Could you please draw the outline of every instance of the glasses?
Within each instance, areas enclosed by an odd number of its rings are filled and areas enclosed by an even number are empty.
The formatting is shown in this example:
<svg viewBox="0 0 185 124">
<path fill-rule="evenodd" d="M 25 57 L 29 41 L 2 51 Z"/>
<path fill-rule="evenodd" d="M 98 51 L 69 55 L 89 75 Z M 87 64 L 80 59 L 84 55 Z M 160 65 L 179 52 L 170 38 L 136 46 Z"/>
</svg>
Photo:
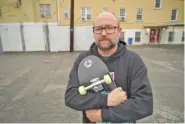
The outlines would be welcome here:
<svg viewBox="0 0 185 124">
<path fill-rule="evenodd" d="M 115 29 L 119 27 L 111 26 L 107 26 L 109 27 L 93 27 L 93 32 L 96 34 L 101 34 L 103 30 L 104 29 L 107 34 L 110 34 L 115 33 Z"/>
</svg>

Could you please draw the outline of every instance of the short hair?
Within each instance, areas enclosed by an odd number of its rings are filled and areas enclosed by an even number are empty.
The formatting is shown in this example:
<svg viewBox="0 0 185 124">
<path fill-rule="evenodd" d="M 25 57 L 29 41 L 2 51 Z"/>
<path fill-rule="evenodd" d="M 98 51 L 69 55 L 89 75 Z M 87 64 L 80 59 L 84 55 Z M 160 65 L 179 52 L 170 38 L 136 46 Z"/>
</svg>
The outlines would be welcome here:
<svg viewBox="0 0 185 124">
<path fill-rule="evenodd" d="M 120 27 L 120 21 L 116 14 L 114 12 L 106 11 L 107 12 L 112 14 L 116 19 L 118 23 L 118 27 Z M 103 13 L 105 12 L 102 12 L 98 13 L 96 17 L 102 13 Z M 95 21 L 95 19 L 93 22 L 93 26 Z"/>
</svg>

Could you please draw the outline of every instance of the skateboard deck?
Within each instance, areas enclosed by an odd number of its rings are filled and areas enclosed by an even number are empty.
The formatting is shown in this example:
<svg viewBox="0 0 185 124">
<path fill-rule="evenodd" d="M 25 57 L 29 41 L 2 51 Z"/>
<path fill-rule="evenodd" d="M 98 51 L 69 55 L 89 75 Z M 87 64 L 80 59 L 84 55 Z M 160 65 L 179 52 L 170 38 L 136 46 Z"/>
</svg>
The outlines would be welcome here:
<svg viewBox="0 0 185 124">
<path fill-rule="evenodd" d="M 108 69 L 104 62 L 99 58 L 97 56 L 91 55 L 83 59 L 79 65 L 78 70 L 78 76 L 80 84 L 83 88 L 84 91 L 85 87 L 92 86 L 88 91 L 86 92 L 95 92 L 108 93 L 116 87 L 115 83 L 112 81 L 109 70 Z M 109 77 L 110 77 L 109 84 L 108 82 L 107 84 L 105 80 Z M 101 81 L 105 83 L 98 84 L 99 83 L 96 83 Z M 103 122 L 95 122 L 101 124 L 101 123 L 105 123 Z M 94 84 L 97 84 L 93 86 L 92 85 Z M 107 76 L 109 76 L 108 77 L 104 77 Z M 87 93 L 83 94 L 84 95 Z"/>
<path fill-rule="evenodd" d="M 111 81 L 107 85 L 106 82 L 98 85 L 93 86 L 89 91 L 94 92 L 98 92 L 108 90 L 114 90 L 112 89 L 116 88 L 115 84 L 112 80 L 110 74 L 110 73 L 107 67 L 103 61 L 99 58 L 93 55 L 91 55 L 83 59 L 79 65 L 78 72 L 78 76 L 81 87 L 82 86 L 86 87 L 90 85 L 94 84 L 99 81 L 104 80 L 104 76 L 108 75 L 110 77 Z"/>
</svg>

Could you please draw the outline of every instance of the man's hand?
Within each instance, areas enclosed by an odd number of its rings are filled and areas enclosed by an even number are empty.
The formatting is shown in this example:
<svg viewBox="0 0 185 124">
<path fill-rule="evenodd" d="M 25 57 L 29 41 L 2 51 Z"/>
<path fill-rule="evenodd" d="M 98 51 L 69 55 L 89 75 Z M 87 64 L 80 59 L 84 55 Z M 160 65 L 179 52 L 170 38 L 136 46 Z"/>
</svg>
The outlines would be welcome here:
<svg viewBox="0 0 185 124">
<path fill-rule="evenodd" d="M 125 90 L 124 92 L 120 86 L 119 88 L 115 88 L 114 90 L 109 93 L 108 97 L 108 101 L 106 102 L 108 102 L 108 106 L 116 106 L 127 100 L 127 96 Z"/>
<path fill-rule="evenodd" d="M 101 113 L 101 109 L 95 109 L 91 110 L 87 110 L 85 111 L 86 115 L 86 116 L 91 122 L 95 122 L 102 121 Z"/>
</svg>

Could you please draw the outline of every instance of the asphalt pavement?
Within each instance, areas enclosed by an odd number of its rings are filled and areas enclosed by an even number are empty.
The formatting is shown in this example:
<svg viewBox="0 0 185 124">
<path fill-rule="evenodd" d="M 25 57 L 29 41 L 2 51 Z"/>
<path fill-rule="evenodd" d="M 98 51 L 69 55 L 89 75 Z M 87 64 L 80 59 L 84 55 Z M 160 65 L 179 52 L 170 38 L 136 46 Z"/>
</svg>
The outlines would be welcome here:
<svg viewBox="0 0 185 124">
<path fill-rule="evenodd" d="M 0 54 L 0 123 L 70 123 L 82 123 L 82 117 L 81 112 L 73 110 L 65 106 L 64 99 L 64 93 L 67 85 L 69 73 L 76 58 L 81 52 L 61 52 L 55 53 L 34 52 L 30 53 L 4 53 Z M 139 46 L 129 47 L 127 48 L 134 51 L 139 54 L 145 63 L 148 69 L 148 73 L 154 96 L 154 111 L 153 115 L 144 119 L 137 121 L 143 123 L 147 122 L 152 123 L 173 123 L 184 123 L 184 47 L 182 46 Z"/>
</svg>

